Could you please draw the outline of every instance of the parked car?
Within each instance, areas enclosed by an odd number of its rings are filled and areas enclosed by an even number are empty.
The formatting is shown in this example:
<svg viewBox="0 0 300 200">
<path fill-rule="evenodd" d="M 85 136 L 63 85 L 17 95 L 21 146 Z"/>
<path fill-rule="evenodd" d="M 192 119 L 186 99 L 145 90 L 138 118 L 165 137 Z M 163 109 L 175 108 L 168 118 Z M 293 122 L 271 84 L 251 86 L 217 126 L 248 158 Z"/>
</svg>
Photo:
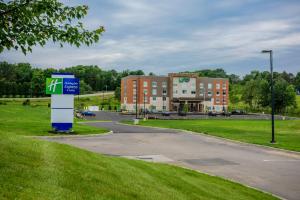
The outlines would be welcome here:
<svg viewBox="0 0 300 200">
<path fill-rule="evenodd" d="M 96 114 L 90 111 L 83 111 L 81 114 L 84 116 L 90 116 L 95 117 L 96 115 Z"/>
<path fill-rule="evenodd" d="M 164 111 L 166 112 L 162 112 L 162 116 L 170 116 L 171 113 L 169 112 Z"/>
<path fill-rule="evenodd" d="M 231 116 L 231 113 L 230 112 L 223 112 L 219 114 L 222 116 L 229 116 L 227 117 Z"/>
<path fill-rule="evenodd" d="M 242 110 L 232 110 L 231 113 L 233 115 L 242 115 L 246 114 L 246 112 Z"/>
<path fill-rule="evenodd" d="M 188 114 L 186 112 L 180 111 L 178 113 L 179 116 L 186 116 Z"/>
<path fill-rule="evenodd" d="M 208 116 L 217 116 L 217 113 L 215 112 L 210 111 L 209 113 L 208 111 Z"/>
</svg>

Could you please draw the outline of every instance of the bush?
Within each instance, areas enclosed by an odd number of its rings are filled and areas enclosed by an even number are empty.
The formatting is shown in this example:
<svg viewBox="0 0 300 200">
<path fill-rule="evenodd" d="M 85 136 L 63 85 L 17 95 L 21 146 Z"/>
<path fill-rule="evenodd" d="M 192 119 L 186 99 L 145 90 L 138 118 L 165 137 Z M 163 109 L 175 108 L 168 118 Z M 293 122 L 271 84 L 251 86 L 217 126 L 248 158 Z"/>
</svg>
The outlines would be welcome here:
<svg viewBox="0 0 300 200">
<path fill-rule="evenodd" d="M 8 104 L 4 101 L 0 101 L 0 105 L 6 105 Z"/>
<path fill-rule="evenodd" d="M 30 100 L 29 99 L 25 99 L 27 100 L 23 101 L 22 105 L 25 106 L 31 105 L 30 104 Z"/>
</svg>

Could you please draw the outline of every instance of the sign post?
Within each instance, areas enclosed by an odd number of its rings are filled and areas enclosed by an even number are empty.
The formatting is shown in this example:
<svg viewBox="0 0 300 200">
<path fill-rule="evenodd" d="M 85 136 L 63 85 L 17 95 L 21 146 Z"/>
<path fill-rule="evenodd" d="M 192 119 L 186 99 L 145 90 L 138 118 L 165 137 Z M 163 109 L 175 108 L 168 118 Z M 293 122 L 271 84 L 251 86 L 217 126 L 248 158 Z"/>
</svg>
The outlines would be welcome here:
<svg viewBox="0 0 300 200">
<path fill-rule="evenodd" d="M 53 130 L 57 132 L 70 132 L 73 126 L 74 110 L 74 95 L 79 94 L 79 79 L 74 77 L 74 75 L 70 73 L 53 73 L 51 77 L 46 79 L 46 94 L 51 94 L 51 122 Z"/>
</svg>

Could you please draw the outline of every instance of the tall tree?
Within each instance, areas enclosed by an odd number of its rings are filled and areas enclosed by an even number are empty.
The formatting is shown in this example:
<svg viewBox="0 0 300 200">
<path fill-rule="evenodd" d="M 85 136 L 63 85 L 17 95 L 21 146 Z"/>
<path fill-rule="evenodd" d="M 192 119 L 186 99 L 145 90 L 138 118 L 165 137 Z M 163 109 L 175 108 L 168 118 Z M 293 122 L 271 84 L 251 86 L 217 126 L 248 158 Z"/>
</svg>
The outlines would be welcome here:
<svg viewBox="0 0 300 200">
<path fill-rule="evenodd" d="M 8 1 L 0 0 L 0 21 L 1 25 L 0 34 L 0 53 L 5 49 L 21 49 L 24 54 L 32 51 L 32 46 L 39 45 L 44 46 L 50 38 L 53 42 L 59 42 L 62 47 L 64 42 L 78 47 L 82 44 L 89 45 L 99 40 L 99 36 L 104 32 L 104 27 L 100 26 L 98 29 L 91 31 L 87 30 L 80 21 L 87 13 L 88 9 L 86 5 L 73 7 L 65 5 L 57 0 L 14 0 Z"/>
</svg>

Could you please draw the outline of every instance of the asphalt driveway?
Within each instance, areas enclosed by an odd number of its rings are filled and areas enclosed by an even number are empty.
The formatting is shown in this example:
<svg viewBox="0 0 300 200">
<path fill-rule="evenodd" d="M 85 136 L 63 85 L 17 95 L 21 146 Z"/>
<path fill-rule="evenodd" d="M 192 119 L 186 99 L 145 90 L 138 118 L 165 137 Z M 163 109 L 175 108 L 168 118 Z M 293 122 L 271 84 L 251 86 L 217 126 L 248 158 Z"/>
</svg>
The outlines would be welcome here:
<svg viewBox="0 0 300 200">
<path fill-rule="evenodd" d="M 124 125 L 119 124 L 116 122 L 93 122 L 88 125 L 110 128 L 115 134 L 70 138 L 48 138 L 48 140 L 69 144 L 92 151 L 108 155 L 125 157 L 149 161 L 170 163 L 231 179 L 238 182 L 266 191 L 287 199 L 300 200 L 300 154 L 288 152 L 245 144 L 227 141 L 221 139 L 199 134 L 194 134 L 165 129 L 148 128 Z"/>
</svg>

